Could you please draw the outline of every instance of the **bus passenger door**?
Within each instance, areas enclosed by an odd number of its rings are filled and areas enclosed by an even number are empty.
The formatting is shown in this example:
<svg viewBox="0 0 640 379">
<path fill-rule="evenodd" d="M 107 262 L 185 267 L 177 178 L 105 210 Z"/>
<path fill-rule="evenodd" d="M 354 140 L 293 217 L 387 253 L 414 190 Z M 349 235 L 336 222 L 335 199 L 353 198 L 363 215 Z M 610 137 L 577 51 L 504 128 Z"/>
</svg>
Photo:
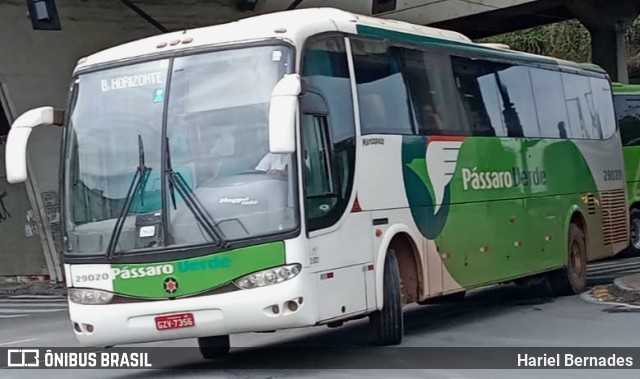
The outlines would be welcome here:
<svg viewBox="0 0 640 379">
<path fill-rule="evenodd" d="M 332 36 L 322 36 L 309 41 L 303 54 L 302 70 L 305 92 L 301 102 L 301 126 L 302 158 L 300 162 L 300 172 L 303 176 L 305 203 L 304 211 L 308 238 L 309 265 L 316 279 L 317 299 L 320 320 L 324 321 L 346 317 L 365 312 L 367 307 L 366 267 L 372 263 L 371 216 L 366 212 L 352 212 L 352 207 L 356 153 L 356 130 L 349 68 L 344 37 Z"/>
<path fill-rule="evenodd" d="M 372 243 L 369 237 L 371 221 L 369 213 L 361 212 L 351 213 L 347 206 L 350 199 L 350 193 L 342 188 L 343 182 L 353 176 L 353 166 L 349 165 L 347 154 L 336 146 L 331 146 L 328 122 L 326 115 L 318 114 L 303 114 L 302 119 L 303 159 L 301 168 L 305 175 L 306 219 L 309 232 L 309 262 L 316 277 L 318 293 L 318 307 L 321 320 L 327 320 L 366 310 L 366 263 L 371 262 Z M 306 97 L 316 97 L 314 93 L 307 93 Z"/>
</svg>

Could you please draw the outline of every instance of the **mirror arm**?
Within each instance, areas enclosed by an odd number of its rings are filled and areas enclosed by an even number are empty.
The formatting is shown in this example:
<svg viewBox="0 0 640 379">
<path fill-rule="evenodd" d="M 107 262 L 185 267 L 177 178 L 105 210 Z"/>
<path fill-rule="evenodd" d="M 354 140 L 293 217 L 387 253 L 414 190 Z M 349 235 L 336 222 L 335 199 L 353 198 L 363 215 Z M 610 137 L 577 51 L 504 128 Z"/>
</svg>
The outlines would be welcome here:
<svg viewBox="0 0 640 379">
<path fill-rule="evenodd" d="M 5 151 L 5 163 L 6 179 L 8 183 L 17 183 L 24 182 L 27 177 L 27 166 L 26 159 L 28 140 L 33 129 L 42 125 L 49 125 L 64 126 L 65 111 L 51 107 L 40 107 L 28 111 L 18 117 L 11 126 L 7 139 Z"/>
<path fill-rule="evenodd" d="M 65 126 L 65 119 L 66 113 L 64 109 L 54 108 L 53 111 L 53 121 L 52 125 L 63 127 Z"/>
<path fill-rule="evenodd" d="M 300 92 L 298 96 L 300 98 L 301 98 L 305 95 L 307 91 L 307 87 L 306 80 L 303 78 L 301 78 L 300 81 Z"/>
<path fill-rule="evenodd" d="M 63 126 L 65 119 L 65 110 L 51 107 L 42 107 L 27 111 L 16 119 L 11 126 L 11 129 L 33 129 L 39 126 L 48 125 Z"/>
</svg>

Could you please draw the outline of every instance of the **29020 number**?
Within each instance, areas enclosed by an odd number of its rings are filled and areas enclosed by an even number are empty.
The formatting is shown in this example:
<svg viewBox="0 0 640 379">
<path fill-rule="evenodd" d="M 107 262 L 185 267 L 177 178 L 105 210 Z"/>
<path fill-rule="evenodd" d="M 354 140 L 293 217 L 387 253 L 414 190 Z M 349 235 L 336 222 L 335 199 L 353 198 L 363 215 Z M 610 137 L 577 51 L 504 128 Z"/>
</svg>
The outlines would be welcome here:
<svg viewBox="0 0 640 379">
<path fill-rule="evenodd" d="M 623 175 L 622 170 L 605 170 L 604 173 L 604 180 L 607 181 L 618 181 L 623 179 Z"/>
<path fill-rule="evenodd" d="M 79 275 L 75 276 L 75 282 L 79 283 L 80 282 L 90 282 L 94 281 L 109 280 L 111 276 L 107 273 L 103 273 L 101 274 L 97 274 Z"/>
</svg>

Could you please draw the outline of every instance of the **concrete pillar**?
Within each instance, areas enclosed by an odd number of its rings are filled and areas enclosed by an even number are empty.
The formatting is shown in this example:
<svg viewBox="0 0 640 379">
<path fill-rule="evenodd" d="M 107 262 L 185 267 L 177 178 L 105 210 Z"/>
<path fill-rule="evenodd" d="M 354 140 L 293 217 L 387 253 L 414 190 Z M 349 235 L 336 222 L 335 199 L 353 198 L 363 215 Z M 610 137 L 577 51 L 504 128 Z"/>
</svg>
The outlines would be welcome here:
<svg viewBox="0 0 640 379">
<path fill-rule="evenodd" d="M 617 77 L 618 81 L 625 84 L 629 84 L 629 74 L 628 59 L 628 55 L 625 37 L 627 26 L 623 25 L 617 25 L 616 36 L 617 62 Z"/>
<path fill-rule="evenodd" d="M 607 25 L 600 25 L 596 26 L 590 26 L 587 28 L 591 34 L 592 44 L 591 48 L 592 52 L 592 61 L 607 71 L 613 80 L 623 83 L 628 83 L 627 53 L 626 48 L 624 27 Z"/>
<path fill-rule="evenodd" d="M 624 83 L 629 83 L 627 48 L 625 41 L 625 32 L 627 28 L 640 13 L 640 2 L 636 0 L 567 0 L 567 7 L 591 34 L 592 42 L 592 59 L 594 63 L 600 66 L 608 72 L 612 80 Z"/>
</svg>

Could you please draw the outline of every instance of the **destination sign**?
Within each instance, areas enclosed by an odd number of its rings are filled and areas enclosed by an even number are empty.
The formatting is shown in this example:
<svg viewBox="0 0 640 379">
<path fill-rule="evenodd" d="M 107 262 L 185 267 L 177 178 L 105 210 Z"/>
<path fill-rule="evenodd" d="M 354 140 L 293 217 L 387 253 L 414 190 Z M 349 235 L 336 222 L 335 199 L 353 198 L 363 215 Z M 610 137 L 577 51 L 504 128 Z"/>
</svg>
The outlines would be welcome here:
<svg viewBox="0 0 640 379">
<path fill-rule="evenodd" d="M 102 92 L 142 87 L 164 85 L 164 80 L 163 75 L 160 71 L 155 73 L 151 73 L 127 76 L 124 76 L 101 80 L 101 88 Z"/>
</svg>

